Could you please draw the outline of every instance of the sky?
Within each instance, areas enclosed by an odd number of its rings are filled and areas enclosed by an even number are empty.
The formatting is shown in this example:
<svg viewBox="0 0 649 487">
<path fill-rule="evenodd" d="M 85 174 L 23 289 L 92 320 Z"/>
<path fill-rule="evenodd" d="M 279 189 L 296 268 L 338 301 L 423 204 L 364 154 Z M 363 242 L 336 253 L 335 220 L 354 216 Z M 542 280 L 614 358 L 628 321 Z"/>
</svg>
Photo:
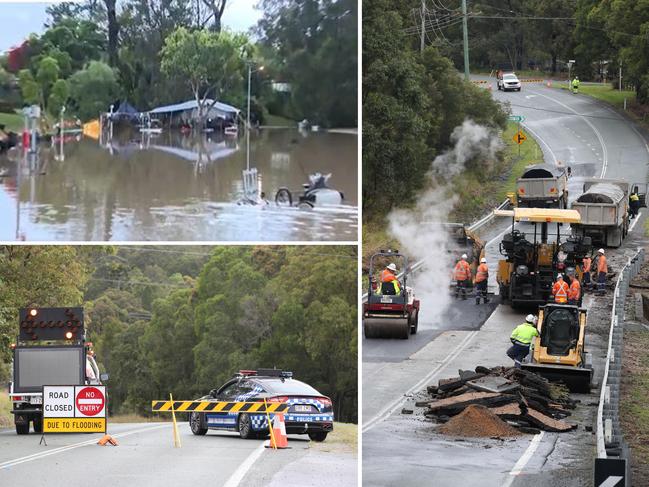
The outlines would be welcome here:
<svg viewBox="0 0 649 487">
<path fill-rule="evenodd" d="M 43 23 L 47 20 L 46 9 L 49 3 L 43 2 L 8 2 L 4 0 L 0 0 L 0 19 L 2 19 L 2 26 L 0 30 L 0 52 L 4 52 L 11 47 L 20 44 L 31 32 L 43 33 Z M 223 18 L 223 25 L 235 31 L 246 31 L 251 27 L 256 24 L 262 13 L 254 8 L 258 0 L 229 0 Z"/>
</svg>

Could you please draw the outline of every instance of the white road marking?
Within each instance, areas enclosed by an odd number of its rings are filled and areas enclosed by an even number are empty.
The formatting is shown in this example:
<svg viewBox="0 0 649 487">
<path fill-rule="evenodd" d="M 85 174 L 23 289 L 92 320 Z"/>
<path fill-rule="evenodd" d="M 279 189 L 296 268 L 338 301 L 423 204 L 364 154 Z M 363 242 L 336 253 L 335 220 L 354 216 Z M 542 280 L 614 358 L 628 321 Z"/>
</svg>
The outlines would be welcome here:
<svg viewBox="0 0 649 487">
<path fill-rule="evenodd" d="M 633 222 L 629 228 L 628 233 L 632 232 L 636 224 L 639 220 L 641 215 L 641 212 L 638 212 Z"/>
<path fill-rule="evenodd" d="M 523 123 L 521 125 L 534 136 L 534 138 L 540 141 L 546 146 L 550 153 L 550 154 L 554 160 L 554 164 L 557 165 L 558 160 L 555 154 L 552 150 L 549 144 L 543 139 L 533 130 L 527 124 Z"/>
<path fill-rule="evenodd" d="M 65 446 L 42 452 L 41 452 L 0 463 L 0 470 L 12 467 L 17 465 L 46 457 L 52 455 L 65 452 L 74 449 L 93 444 L 96 444 L 97 438 L 90 440 Z M 120 438 L 139 433 L 151 431 L 165 427 L 171 426 L 171 422 L 167 424 L 158 425 L 151 427 L 144 428 L 123 433 L 111 435 L 114 438 Z"/>
<path fill-rule="evenodd" d="M 259 447 L 252 451 L 248 457 L 244 460 L 226 482 L 222 487 L 238 487 L 247 473 L 248 473 L 254 464 L 257 460 L 263 453 L 265 449 L 264 442 L 262 442 Z"/>
<path fill-rule="evenodd" d="M 396 408 L 408 399 L 408 395 L 420 390 L 423 385 L 432 380 L 449 362 L 457 357 L 472 340 L 478 332 L 477 330 L 471 332 L 434 368 L 431 372 L 405 392 L 403 395 L 390 403 L 365 424 L 362 429 L 363 433 L 369 430 L 385 419 L 391 414 L 392 410 Z"/>
<path fill-rule="evenodd" d="M 513 483 L 515 479 L 523 470 L 526 465 L 532 457 L 539 445 L 544 435 L 544 431 L 534 436 L 526 450 L 516 463 L 513 468 L 509 473 L 509 477 L 503 485 L 502 487 L 509 487 Z"/>
</svg>

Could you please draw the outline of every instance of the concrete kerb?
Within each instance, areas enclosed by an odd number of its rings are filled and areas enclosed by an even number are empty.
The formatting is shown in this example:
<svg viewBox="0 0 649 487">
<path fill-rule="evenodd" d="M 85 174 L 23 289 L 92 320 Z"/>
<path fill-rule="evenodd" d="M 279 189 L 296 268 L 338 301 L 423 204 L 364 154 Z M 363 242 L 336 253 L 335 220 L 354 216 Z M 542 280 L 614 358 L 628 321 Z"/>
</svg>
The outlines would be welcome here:
<svg viewBox="0 0 649 487">
<path fill-rule="evenodd" d="M 597 450 L 597 457 L 601 459 L 612 458 L 625 458 L 624 452 L 628 452 L 624 442 L 619 419 L 619 406 L 622 364 L 624 310 L 626 298 L 630 282 L 637 274 L 645 257 L 645 252 L 643 248 L 639 248 L 634 257 L 630 258 L 618 277 L 614 292 L 608 348 L 605 369 L 603 377 L 596 422 Z"/>
</svg>

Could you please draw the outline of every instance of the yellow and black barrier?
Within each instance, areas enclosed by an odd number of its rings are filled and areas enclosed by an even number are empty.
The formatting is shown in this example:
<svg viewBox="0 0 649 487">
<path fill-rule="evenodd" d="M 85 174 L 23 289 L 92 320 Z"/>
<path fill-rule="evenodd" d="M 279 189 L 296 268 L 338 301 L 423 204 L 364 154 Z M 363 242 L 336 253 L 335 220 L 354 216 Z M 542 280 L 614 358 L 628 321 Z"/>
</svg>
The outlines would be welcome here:
<svg viewBox="0 0 649 487">
<path fill-rule="evenodd" d="M 544 83 L 544 80 L 542 79 L 520 79 L 520 82 L 525 83 Z"/>
<path fill-rule="evenodd" d="M 275 402 L 233 402 L 211 401 L 152 401 L 152 412 L 242 412 L 273 413 L 280 413 L 285 412 L 288 408 L 288 404 Z"/>
</svg>

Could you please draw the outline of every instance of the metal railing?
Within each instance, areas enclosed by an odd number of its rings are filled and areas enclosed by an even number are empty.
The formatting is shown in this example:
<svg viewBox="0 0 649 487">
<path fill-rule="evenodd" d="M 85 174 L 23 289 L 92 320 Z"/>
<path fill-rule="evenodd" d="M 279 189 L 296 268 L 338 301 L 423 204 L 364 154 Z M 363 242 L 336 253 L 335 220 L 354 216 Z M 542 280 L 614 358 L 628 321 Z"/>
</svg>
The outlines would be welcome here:
<svg viewBox="0 0 649 487">
<path fill-rule="evenodd" d="M 495 218 L 494 211 L 499 210 L 507 209 L 510 204 L 510 199 L 505 199 L 499 206 L 492 210 L 484 216 L 479 220 L 471 224 L 468 228 L 470 231 L 475 232 L 480 228 L 484 226 L 490 222 Z M 423 259 L 416 262 L 409 267 L 409 272 L 413 274 L 423 267 L 426 259 Z M 364 293 L 362 296 L 363 303 L 368 299 L 368 293 Z M 397 277 L 400 279 L 402 278 L 404 273 L 400 272 Z"/>
<path fill-rule="evenodd" d="M 619 420 L 619 405 L 622 365 L 624 312 L 626 297 L 630 282 L 637 274 L 640 269 L 645 257 L 645 248 L 638 248 L 636 254 L 631 258 L 620 272 L 616 284 L 613 299 L 607 354 L 596 420 L 597 458 L 620 457 L 622 452 L 622 433 Z"/>
</svg>

